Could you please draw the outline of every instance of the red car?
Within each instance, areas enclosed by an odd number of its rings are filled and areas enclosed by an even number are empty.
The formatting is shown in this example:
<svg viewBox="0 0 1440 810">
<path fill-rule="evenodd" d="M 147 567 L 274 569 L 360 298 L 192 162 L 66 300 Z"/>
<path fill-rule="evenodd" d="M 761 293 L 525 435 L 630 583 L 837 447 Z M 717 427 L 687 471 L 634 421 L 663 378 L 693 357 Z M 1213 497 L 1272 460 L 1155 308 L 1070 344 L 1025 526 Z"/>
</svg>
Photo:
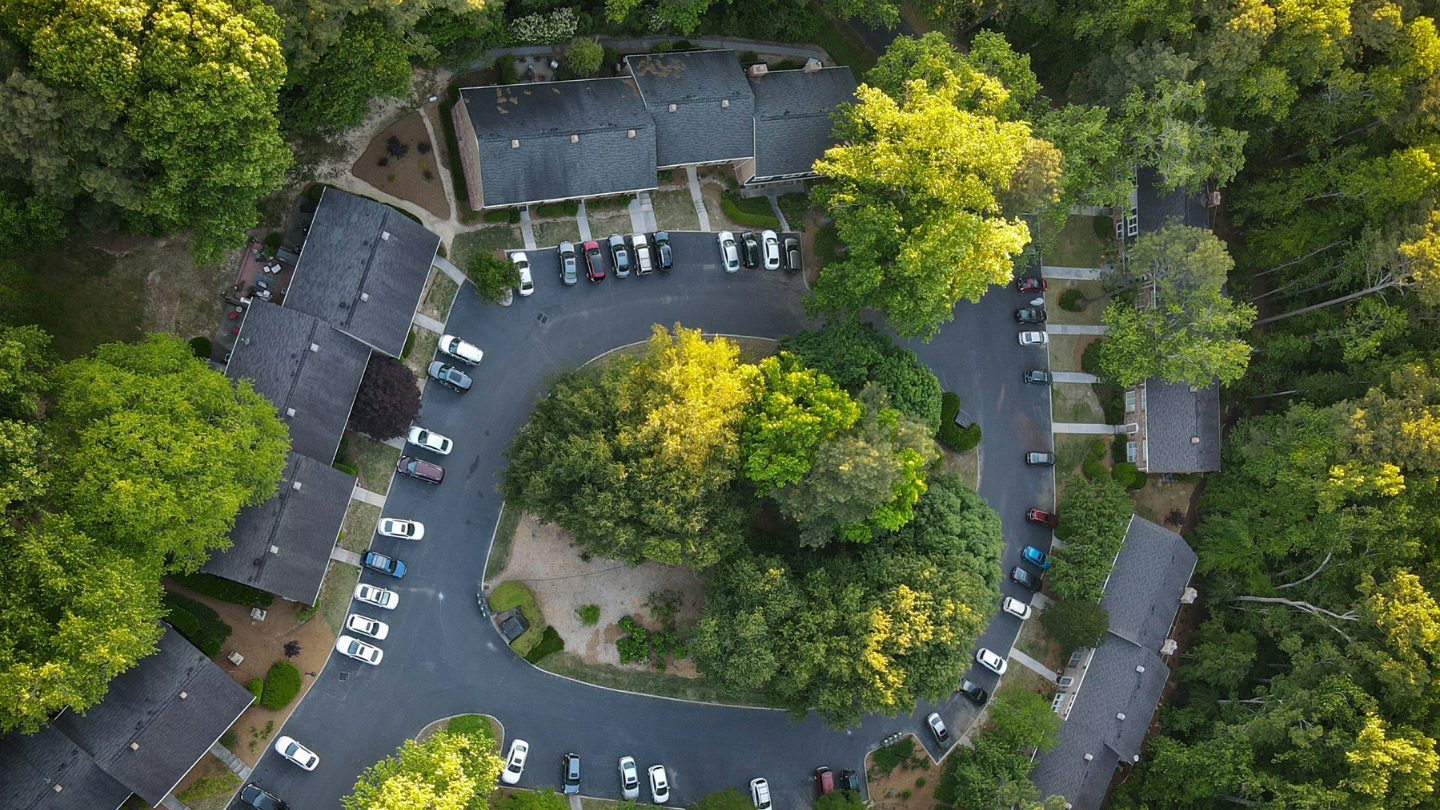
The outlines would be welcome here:
<svg viewBox="0 0 1440 810">
<path fill-rule="evenodd" d="M 1021 292 L 1042 292 L 1046 290 L 1048 286 L 1047 282 L 1044 278 L 1026 277 L 1021 277 L 1016 280 L 1017 290 Z"/>
<path fill-rule="evenodd" d="M 834 791 L 834 775 L 830 768 L 823 766 L 815 769 L 815 783 L 817 796 L 823 796 Z"/>
<path fill-rule="evenodd" d="M 1058 517 L 1056 514 L 1043 511 L 1035 508 L 1032 508 L 1026 511 L 1026 520 L 1031 523 L 1043 526 L 1049 529 L 1054 530 L 1058 524 Z"/>
<path fill-rule="evenodd" d="M 603 256 L 599 242 L 591 240 L 583 243 L 582 247 L 588 280 L 592 282 L 604 281 L 605 275 Z"/>
<path fill-rule="evenodd" d="M 397 461 L 396 472 L 429 483 L 438 485 L 443 481 L 444 471 L 440 466 L 423 460 L 413 458 L 402 454 Z"/>
</svg>

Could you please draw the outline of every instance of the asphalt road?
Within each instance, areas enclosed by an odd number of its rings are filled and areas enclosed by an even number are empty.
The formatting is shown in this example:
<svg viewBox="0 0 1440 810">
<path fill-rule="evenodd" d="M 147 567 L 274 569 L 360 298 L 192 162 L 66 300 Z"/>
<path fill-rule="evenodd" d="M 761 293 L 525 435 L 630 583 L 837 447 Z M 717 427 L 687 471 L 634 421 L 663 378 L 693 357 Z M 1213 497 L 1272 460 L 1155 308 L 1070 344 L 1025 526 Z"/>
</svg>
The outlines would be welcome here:
<svg viewBox="0 0 1440 810">
<path fill-rule="evenodd" d="M 507 739 L 524 738 L 532 747 L 521 787 L 559 785 L 561 755 L 574 751 L 584 758 L 582 794 L 619 799 L 616 764 L 620 756 L 633 755 L 642 771 L 659 762 L 671 773 L 671 806 L 681 806 L 728 785 L 743 790 L 756 775 L 768 778 L 777 810 L 805 807 L 813 795 L 811 773 L 819 765 L 862 770 L 864 753 L 889 734 L 911 730 L 938 754 L 923 722 L 933 707 L 922 705 L 909 717 L 868 716 L 860 726 L 841 731 L 826 729 L 814 713 L 797 723 L 780 711 L 700 704 L 612 691 L 564 679 L 533 667 L 512 653 L 475 604 L 500 506 L 496 485 L 505 447 L 546 389 L 546 379 L 615 347 L 647 339 L 653 324 L 680 324 L 726 335 L 777 337 L 810 325 L 799 302 L 805 291 L 799 274 L 742 269 L 738 274 L 723 274 L 713 234 L 671 232 L 677 267 L 670 273 L 603 281 L 562 287 L 553 250 L 529 252 L 537 292 L 507 308 L 484 305 L 466 284 L 453 308 L 446 328 L 485 350 L 471 392 L 462 395 L 436 385 L 426 386 L 419 423 L 454 439 L 456 450 L 446 458 L 420 453 L 446 467 L 446 481 L 438 487 L 397 476 L 390 489 L 384 515 L 423 520 L 427 537 L 418 542 L 376 537 L 373 548 L 404 559 L 410 571 L 402 581 L 366 570 L 360 580 L 393 589 L 401 596 L 395 611 L 353 605 L 392 626 L 379 668 L 333 655 L 283 730 L 319 754 L 319 769 L 306 773 L 267 751 L 251 778 L 301 810 L 336 808 L 359 774 L 435 719 L 470 712 L 490 713 L 504 725 Z M 994 290 L 979 305 L 963 305 L 934 342 L 912 346 L 984 430 L 981 493 L 1001 515 L 1007 538 L 1004 564 L 1013 567 L 1025 542 L 1048 547 L 1048 535 L 1023 521 L 1024 508 L 1054 504 L 1049 471 L 1024 467 L 1023 451 L 1049 448 L 1049 390 L 1021 384 L 1022 369 L 1045 367 L 1045 352 L 1019 347 L 1012 312 L 1021 296 L 1011 288 Z M 1008 652 L 1020 623 L 1001 613 L 982 636 L 981 645 Z M 956 694 L 938 709 L 955 734 L 969 726 L 979 711 Z M 972 670 L 970 678 L 992 689 L 997 677 Z M 1028 597 L 1007 580 L 1004 593 Z"/>
</svg>

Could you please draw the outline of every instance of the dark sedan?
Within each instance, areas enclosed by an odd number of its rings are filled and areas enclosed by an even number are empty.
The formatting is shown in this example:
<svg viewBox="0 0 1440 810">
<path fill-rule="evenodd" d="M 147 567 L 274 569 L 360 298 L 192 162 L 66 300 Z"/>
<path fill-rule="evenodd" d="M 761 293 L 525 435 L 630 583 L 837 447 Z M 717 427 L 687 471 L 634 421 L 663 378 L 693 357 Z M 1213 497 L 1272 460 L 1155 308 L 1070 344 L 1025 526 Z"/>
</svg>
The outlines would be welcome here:
<svg viewBox="0 0 1440 810">
<path fill-rule="evenodd" d="M 428 376 L 444 386 L 458 392 L 468 391 L 472 385 L 472 379 L 457 368 L 437 361 L 432 361 L 427 368 Z"/>
<path fill-rule="evenodd" d="M 423 460 L 401 455 L 397 462 L 396 469 L 397 473 L 418 479 L 433 484 L 439 484 L 443 481 L 444 471 L 440 466 Z"/>
<path fill-rule="evenodd" d="M 760 244 L 758 236 L 752 232 L 744 232 L 740 241 L 742 260 L 746 268 L 754 268 L 759 266 L 761 258 Z"/>
<path fill-rule="evenodd" d="M 1051 373 L 1043 370 L 1026 370 L 1023 375 L 1024 382 L 1028 384 L 1049 385 L 1053 383 L 1053 377 Z"/>
<path fill-rule="evenodd" d="M 1042 587 L 1040 575 L 1032 574 L 1021 567 L 1017 566 L 1012 569 L 1010 575 L 1011 579 L 1017 584 L 1033 592 L 1038 592 Z"/>
<path fill-rule="evenodd" d="M 1023 308 L 1015 310 L 1015 318 L 1018 323 L 1044 323 L 1047 319 L 1047 312 L 1042 308 Z"/>
<path fill-rule="evenodd" d="M 243 806 L 259 810 L 288 810 L 288 804 L 253 783 L 246 785 L 239 794 L 239 799 Z"/>
<path fill-rule="evenodd" d="M 965 697 L 977 705 L 982 706 L 988 701 L 989 695 L 987 691 L 979 685 L 967 679 L 962 678 L 959 684 L 958 691 Z"/>
<path fill-rule="evenodd" d="M 661 272 L 669 272 L 673 266 L 673 258 L 671 245 L 668 233 L 663 231 L 654 233 L 654 242 L 657 259 L 657 263 Z"/>
<path fill-rule="evenodd" d="M 783 252 L 785 268 L 789 271 L 799 271 L 803 269 L 801 248 L 799 240 L 792 237 L 786 237 L 783 243 L 784 248 Z"/>
<path fill-rule="evenodd" d="M 397 578 L 403 578 L 407 570 L 404 562 L 396 558 L 392 558 L 374 551 L 367 551 L 363 558 L 364 566 Z"/>
</svg>

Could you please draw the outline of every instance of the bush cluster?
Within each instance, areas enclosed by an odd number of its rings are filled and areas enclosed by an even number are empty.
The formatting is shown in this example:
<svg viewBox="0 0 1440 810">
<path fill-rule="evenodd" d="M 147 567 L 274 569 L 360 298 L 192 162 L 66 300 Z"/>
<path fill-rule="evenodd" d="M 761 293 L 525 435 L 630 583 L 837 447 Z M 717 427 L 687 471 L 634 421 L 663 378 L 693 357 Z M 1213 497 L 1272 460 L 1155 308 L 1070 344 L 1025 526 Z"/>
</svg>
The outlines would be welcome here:
<svg viewBox="0 0 1440 810">
<path fill-rule="evenodd" d="M 252 705 L 258 703 L 263 696 L 264 688 L 264 680 L 260 678 L 253 678 L 247 684 L 247 690 L 253 695 Z"/>
<path fill-rule="evenodd" d="M 1062 293 L 1059 299 L 1059 305 L 1061 309 L 1072 312 L 1079 312 L 1085 310 L 1084 301 L 1084 295 L 1079 289 L 1071 288 Z"/>
<path fill-rule="evenodd" d="M 1091 479 L 1075 478 L 1067 484 L 1064 500 L 1058 506 L 1060 526 L 1056 533 L 1066 542 L 1053 551 L 1049 582 L 1051 591 L 1061 600 L 1099 601 L 1116 556 L 1122 546 L 1133 510 L 1132 502 L 1121 485 L 1106 475 Z"/>
<path fill-rule="evenodd" d="M 287 661 L 276 661 L 269 670 L 265 678 L 261 704 L 266 708 L 274 710 L 282 709 L 292 701 L 300 690 L 302 684 L 299 670 Z"/>
<path fill-rule="evenodd" d="M 521 217 L 519 208 L 502 208 L 500 209 L 493 209 L 484 213 L 482 218 L 484 222 L 491 223 L 499 223 L 504 222 L 512 224 L 520 223 Z"/>
<path fill-rule="evenodd" d="M 208 657 L 213 657 L 219 654 L 225 641 L 232 632 L 232 628 L 221 620 L 218 613 L 204 604 L 172 592 L 167 592 L 164 598 L 165 603 L 171 615 L 177 618 L 170 619 L 172 626 Z"/>
<path fill-rule="evenodd" d="M 530 664 L 537 664 L 542 660 L 552 654 L 563 651 L 565 643 L 554 628 L 547 625 L 539 641 L 524 657 Z"/>
<path fill-rule="evenodd" d="M 907 737 L 890 745 L 877 749 L 872 756 L 875 775 L 879 776 L 890 773 L 901 764 L 914 756 L 914 738 Z"/>
<path fill-rule="evenodd" d="M 1091 445 L 1083 460 L 1082 470 L 1086 478 L 1094 481 L 1108 477 L 1109 473 L 1101 460 L 1105 453 L 1105 445 L 1103 440 L 1097 438 Z"/>
<path fill-rule="evenodd" d="M 955 452 L 964 453 L 977 447 L 981 440 L 981 427 L 977 422 L 963 428 L 956 424 L 955 419 L 960 409 L 961 401 L 959 395 L 952 392 L 944 392 L 941 401 L 941 422 L 938 438 L 941 443 Z"/>
<path fill-rule="evenodd" d="M 581 606 L 577 612 L 583 624 L 589 626 L 597 625 L 601 616 L 601 611 L 599 605 L 589 604 Z"/>
<path fill-rule="evenodd" d="M 670 624 L 659 630 L 648 631 L 630 616 L 623 616 L 618 623 L 619 629 L 629 635 L 617 639 L 616 644 L 622 664 L 634 662 L 645 664 L 653 663 L 657 670 L 664 671 L 665 667 L 664 657 L 668 656 L 678 659 L 687 657 L 688 651 L 680 640 L 674 625 Z"/>
<path fill-rule="evenodd" d="M 738 224 L 750 227 L 775 229 L 779 227 L 779 221 L 770 208 L 768 198 L 760 197 L 747 199 L 726 191 L 721 198 L 723 212 L 726 217 Z M 757 202 L 763 204 L 763 211 Z"/>
<path fill-rule="evenodd" d="M 573 217 L 578 215 L 579 203 L 574 200 L 561 203 L 554 203 L 534 206 L 534 215 L 539 218 Z"/>
<path fill-rule="evenodd" d="M 193 574 L 171 576 L 176 582 L 197 593 L 232 604 L 247 606 L 271 607 L 274 597 L 270 594 L 243 584 L 197 572 Z"/>
<path fill-rule="evenodd" d="M 233 772 L 225 771 L 215 775 L 204 776 L 197 780 L 177 797 L 183 803 L 194 803 L 200 800 L 222 795 L 228 793 L 239 785 L 239 778 Z"/>
<path fill-rule="evenodd" d="M 1144 488 L 1147 482 L 1147 475 L 1138 469 L 1135 464 L 1128 462 L 1121 462 L 1114 465 L 1111 476 L 1118 482 L 1125 486 L 1127 490 L 1134 491 Z M 1116 445 L 1123 445 L 1122 441 L 1116 440 Z"/>
</svg>

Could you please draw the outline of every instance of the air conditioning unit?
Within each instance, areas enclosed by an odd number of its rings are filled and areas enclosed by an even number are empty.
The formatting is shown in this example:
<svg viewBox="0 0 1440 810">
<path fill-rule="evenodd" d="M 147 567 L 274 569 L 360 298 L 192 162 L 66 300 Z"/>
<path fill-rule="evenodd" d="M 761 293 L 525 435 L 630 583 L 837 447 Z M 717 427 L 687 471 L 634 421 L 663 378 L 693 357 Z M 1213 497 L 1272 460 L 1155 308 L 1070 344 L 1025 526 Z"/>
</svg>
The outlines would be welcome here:
<svg viewBox="0 0 1440 810">
<path fill-rule="evenodd" d="M 1058 679 L 1057 684 L 1060 689 L 1067 689 L 1073 687 L 1076 679 L 1071 676 L 1063 676 Z"/>
<path fill-rule="evenodd" d="M 1220 205 L 1222 200 L 1222 196 L 1219 190 L 1209 192 L 1206 196 L 1206 203 L 1208 207 L 1216 207 Z"/>
</svg>

